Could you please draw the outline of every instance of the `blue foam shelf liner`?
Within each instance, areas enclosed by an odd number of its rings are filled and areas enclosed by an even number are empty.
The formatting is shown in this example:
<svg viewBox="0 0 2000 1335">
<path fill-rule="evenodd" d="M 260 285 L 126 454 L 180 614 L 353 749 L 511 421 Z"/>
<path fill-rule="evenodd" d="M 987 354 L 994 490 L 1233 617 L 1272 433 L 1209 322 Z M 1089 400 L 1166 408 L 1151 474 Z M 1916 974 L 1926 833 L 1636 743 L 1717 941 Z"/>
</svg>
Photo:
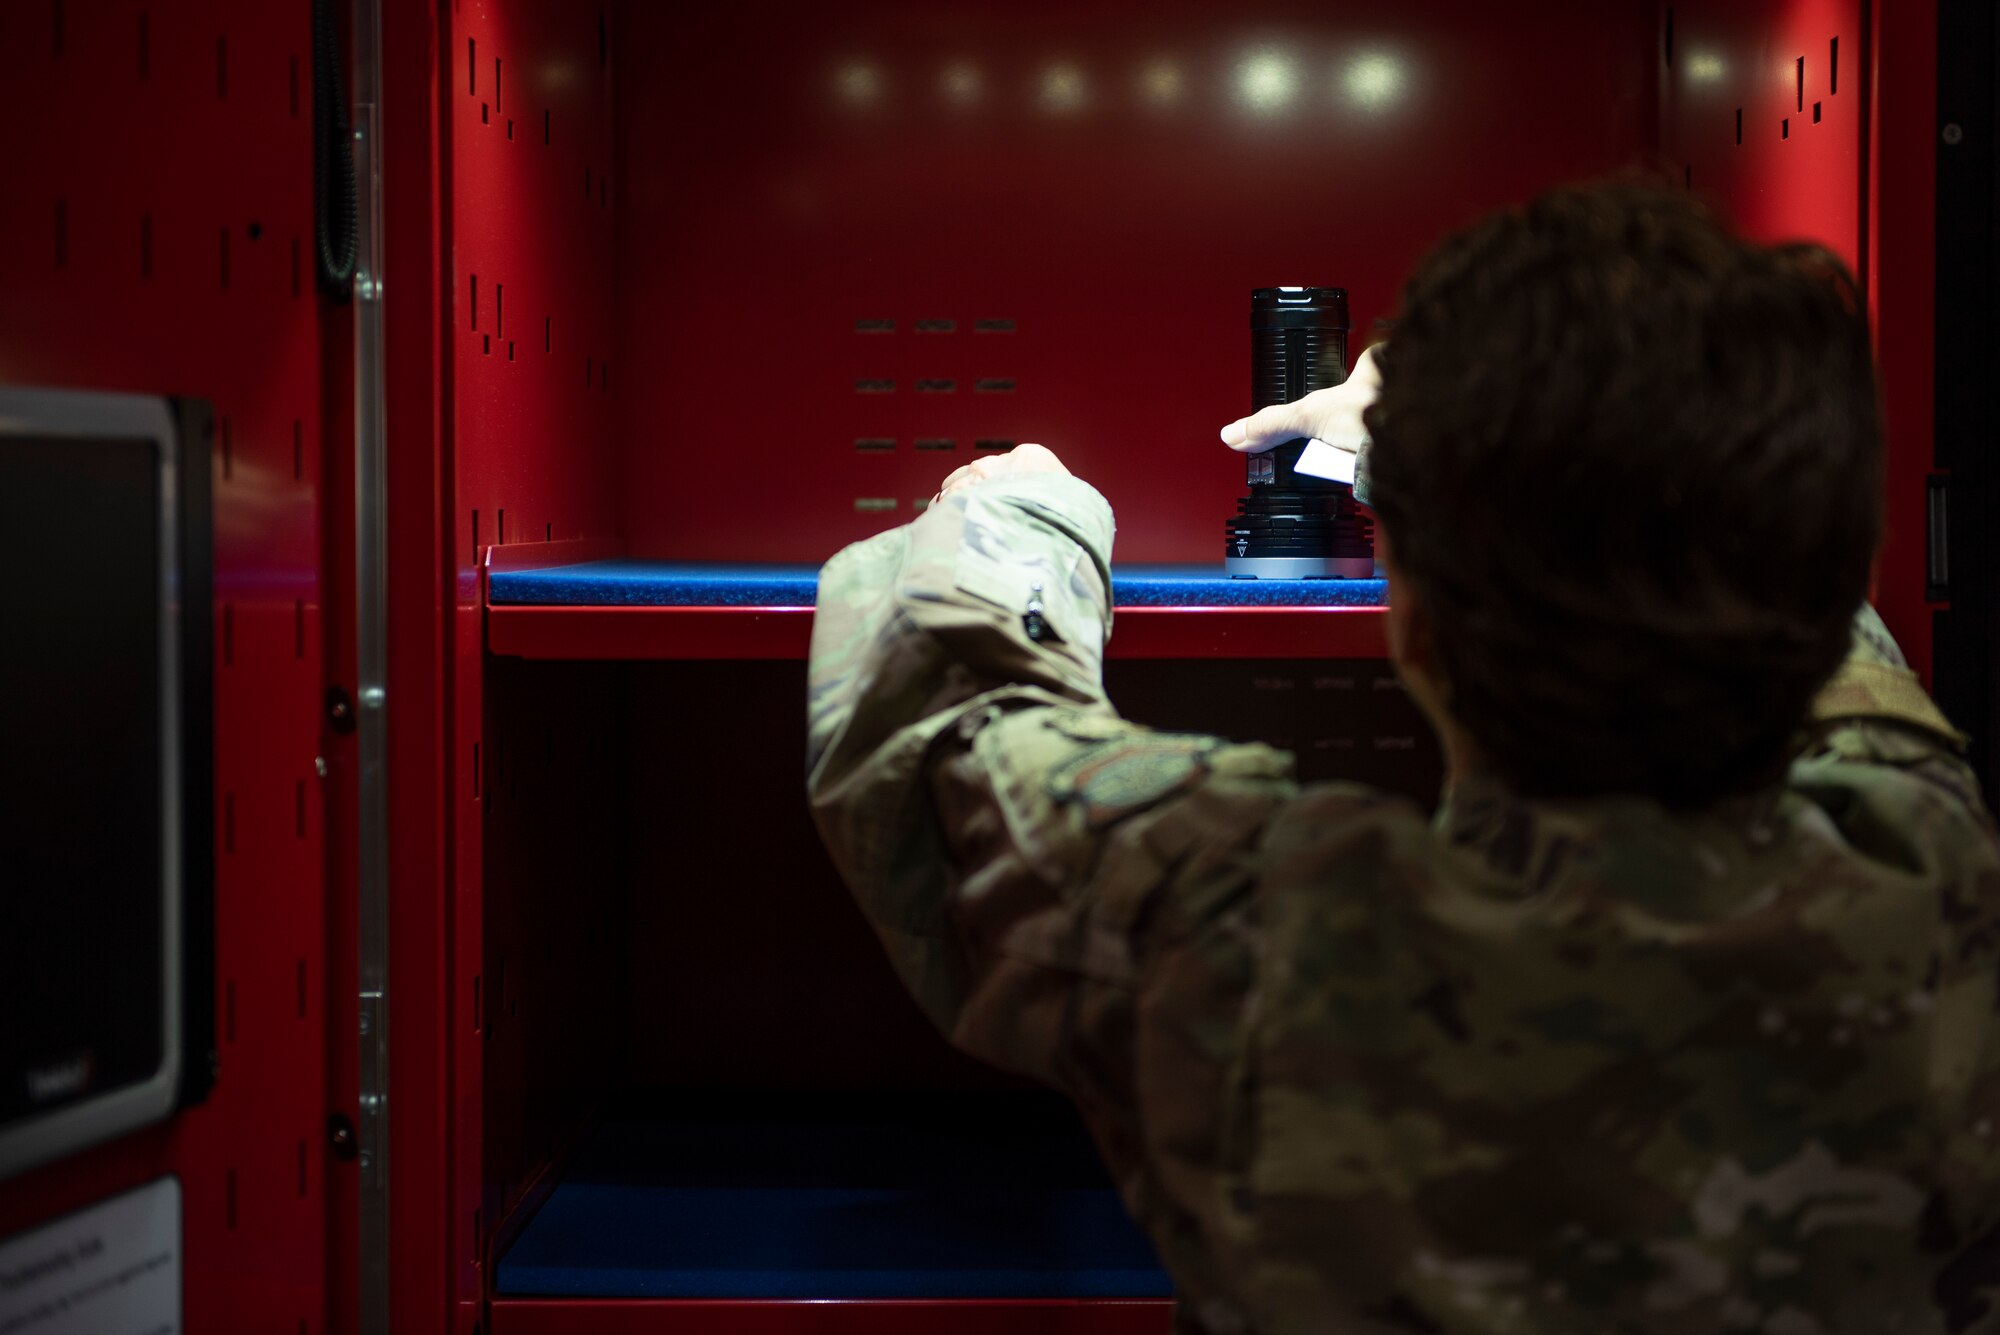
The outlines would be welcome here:
<svg viewBox="0 0 2000 1335">
<path fill-rule="evenodd" d="M 510 1295 L 627 1298 L 839 1299 L 1168 1297 L 1172 1288 L 1146 1239 L 1129 1220 L 1074 1117 L 1026 1113 L 1014 1121 L 964 1117 L 919 1098 L 900 1110 L 774 1120 L 756 1115 L 698 1121 L 625 1113 L 609 1116 L 594 1129 L 561 1181 L 498 1265 L 497 1292 Z"/>
<path fill-rule="evenodd" d="M 707 563 L 617 559 L 541 569 L 492 571 L 488 595 L 494 604 L 568 606 L 758 607 L 811 606 L 816 598 L 816 566 Z M 1114 605 L 1144 607 L 1205 606 L 1370 606 L 1382 604 L 1386 589 L 1382 580 L 1240 580 L 1225 576 L 1218 565 L 1133 565 L 1113 568 Z"/>
</svg>

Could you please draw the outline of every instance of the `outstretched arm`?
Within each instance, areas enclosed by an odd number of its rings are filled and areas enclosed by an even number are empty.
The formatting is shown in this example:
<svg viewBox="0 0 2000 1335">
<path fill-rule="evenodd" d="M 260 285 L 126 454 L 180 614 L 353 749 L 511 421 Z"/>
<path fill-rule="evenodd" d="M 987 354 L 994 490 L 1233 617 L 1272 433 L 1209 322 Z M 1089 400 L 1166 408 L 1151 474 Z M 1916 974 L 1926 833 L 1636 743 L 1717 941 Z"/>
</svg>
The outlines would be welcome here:
<svg viewBox="0 0 2000 1335">
<path fill-rule="evenodd" d="M 1159 734 L 1119 719 L 1101 691 L 1101 658 L 1109 623 L 1110 508 L 1091 487 L 1064 474 L 1011 472 L 950 490 L 917 521 L 842 551 L 822 572 L 809 678 L 809 803 L 829 851 L 904 980 L 934 1022 L 967 1050 L 1101 1104 L 1123 1102 L 1134 997 L 1180 948 L 1248 897 L 1256 839 L 1269 813 L 1290 796 L 1289 758 L 1261 746 L 1230 746 L 1210 737 Z"/>
</svg>

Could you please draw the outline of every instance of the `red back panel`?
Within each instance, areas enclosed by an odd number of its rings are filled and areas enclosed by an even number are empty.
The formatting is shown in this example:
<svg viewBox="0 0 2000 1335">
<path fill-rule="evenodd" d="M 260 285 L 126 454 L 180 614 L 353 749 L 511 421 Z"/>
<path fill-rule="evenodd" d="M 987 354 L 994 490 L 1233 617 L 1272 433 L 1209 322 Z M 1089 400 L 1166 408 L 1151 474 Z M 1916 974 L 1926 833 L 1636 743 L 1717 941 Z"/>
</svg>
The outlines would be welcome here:
<svg viewBox="0 0 2000 1335">
<path fill-rule="evenodd" d="M 625 523 L 637 555 L 744 560 L 821 560 L 844 543 L 900 521 L 984 440 L 1042 440 L 1107 493 L 1119 515 L 1121 561 L 1213 560 L 1244 478 L 1214 433 L 1248 406 L 1247 292 L 1256 285 L 1339 283 L 1351 289 L 1356 351 L 1411 263 L 1443 230 L 1557 181 L 1616 168 L 1652 145 L 1657 38 L 1650 4 L 1515 7 L 1419 0 L 1390 9 L 1277 2 L 1223 7 L 1176 0 L 1145 11 L 969 0 L 947 6 L 871 0 L 856 5 L 795 7 L 779 21 L 765 7 L 632 5 L 621 11 L 620 54 L 630 72 L 620 88 L 625 188 L 619 270 Z"/>
<path fill-rule="evenodd" d="M 326 1160 L 325 892 L 321 819 L 320 465 L 322 431 L 321 316 L 313 285 L 308 7 L 229 0 L 180 5 L 55 2 L 0 7 L 0 263 L 0 381 L 206 397 L 214 404 L 217 936 L 221 1076 L 207 1103 L 166 1125 L 59 1162 L 0 1189 L 0 1234 L 166 1172 L 182 1179 L 185 1241 L 185 1320 L 188 1330 L 320 1331 L 326 1306 L 325 1186 L 344 1171 Z"/>
</svg>

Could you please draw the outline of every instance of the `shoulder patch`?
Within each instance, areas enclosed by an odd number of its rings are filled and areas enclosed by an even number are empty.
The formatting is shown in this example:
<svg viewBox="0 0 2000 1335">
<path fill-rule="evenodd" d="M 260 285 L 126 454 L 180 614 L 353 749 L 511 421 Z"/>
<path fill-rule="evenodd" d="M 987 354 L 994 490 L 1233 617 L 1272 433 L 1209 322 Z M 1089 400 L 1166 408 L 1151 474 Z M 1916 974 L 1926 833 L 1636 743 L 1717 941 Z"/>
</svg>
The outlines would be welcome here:
<svg viewBox="0 0 2000 1335">
<path fill-rule="evenodd" d="M 1048 778 L 1048 794 L 1059 804 L 1077 803 L 1090 827 L 1100 828 L 1188 788 L 1209 771 L 1208 756 L 1221 745 L 1217 738 L 1140 732 L 1125 739 L 1107 741 L 1086 748 L 1057 767 Z"/>
</svg>

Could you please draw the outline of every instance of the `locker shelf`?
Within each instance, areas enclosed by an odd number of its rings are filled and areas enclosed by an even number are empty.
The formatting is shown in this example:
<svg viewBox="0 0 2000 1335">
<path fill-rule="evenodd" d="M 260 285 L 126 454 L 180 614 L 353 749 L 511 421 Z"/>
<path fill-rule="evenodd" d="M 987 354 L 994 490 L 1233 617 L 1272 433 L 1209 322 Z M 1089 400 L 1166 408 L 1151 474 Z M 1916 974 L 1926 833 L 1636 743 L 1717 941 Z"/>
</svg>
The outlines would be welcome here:
<svg viewBox="0 0 2000 1335">
<path fill-rule="evenodd" d="M 823 1323 L 829 1303 L 846 1308 L 864 1327 L 886 1315 L 967 1305 L 1000 1311 L 1027 1301 L 1086 1311 L 1100 1305 L 1161 1313 L 1171 1286 L 1143 1235 L 1131 1223 L 1068 1108 L 1043 1098 L 987 1095 L 767 1096 L 757 1101 L 701 1099 L 696 1109 L 665 1103 L 621 1107 L 593 1129 L 560 1182 L 500 1259 L 495 1276 L 496 1332 L 510 1327 L 499 1308 L 546 1319 L 560 1306 L 567 1330 L 587 1310 L 656 1312 L 768 1308 L 757 1329 L 783 1329 L 785 1311 Z"/>
<path fill-rule="evenodd" d="M 495 566 L 488 572 L 487 641 L 495 654 L 538 659 L 803 659 L 809 643 L 816 571 L 810 566 L 739 565 L 618 559 L 524 568 L 515 564 L 527 553 L 495 551 Z M 1227 579 L 1211 566 L 1129 566 L 1114 569 L 1115 628 L 1107 653 L 1114 658 L 1378 658 L 1385 655 L 1381 580 L 1261 581 Z"/>
</svg>

